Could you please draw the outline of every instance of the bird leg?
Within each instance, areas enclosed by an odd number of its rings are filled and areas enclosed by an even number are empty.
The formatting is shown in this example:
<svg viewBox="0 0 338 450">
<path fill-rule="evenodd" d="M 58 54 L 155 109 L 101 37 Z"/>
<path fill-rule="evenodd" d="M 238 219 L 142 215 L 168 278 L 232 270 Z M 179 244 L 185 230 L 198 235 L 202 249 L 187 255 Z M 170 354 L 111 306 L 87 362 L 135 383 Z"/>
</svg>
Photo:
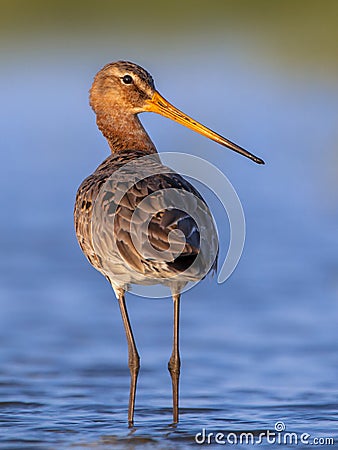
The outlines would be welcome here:
<svg viewBox="0 0 338 450">
<path fill-rule="evenodd" d="M 119 304 L 126 335 L 128 346 L 128 365 L 131 373 L 130 392 L 128 414 L 128 423 L 129 427 L 133 427 L 134 419 L 134 412 L 136 389 L 137 381 L 140 365 L 140 358 L 136 346 L 126 307 L 124 291 L 118 293 L 118 300 Z"/>
<path fill-rule="evenodd" d="M 180 294 L 173 294 L 174 313 L 173 342 L 173 347 L 171 356 L 168 365 L 168 369 L 170 373 L 172 381 L 173 403 L 173 422 L 174 424 L 178 423 L 178 419 L 179 389 L 180 364 L 179 343 L 179 323 L 180 301 Z"/>
</svg>

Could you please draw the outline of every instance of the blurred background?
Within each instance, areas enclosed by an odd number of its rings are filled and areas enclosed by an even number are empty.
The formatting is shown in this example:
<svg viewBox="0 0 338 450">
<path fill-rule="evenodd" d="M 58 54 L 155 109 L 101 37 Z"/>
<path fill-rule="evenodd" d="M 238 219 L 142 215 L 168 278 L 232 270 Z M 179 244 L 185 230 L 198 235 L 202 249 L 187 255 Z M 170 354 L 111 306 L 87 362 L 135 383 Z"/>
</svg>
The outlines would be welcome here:
<svg viewBox="0 0 338 450">
<path fill-rule="evenodd" d="M 225 432 L 273 429 L 276 421 L 283 420 L 288 431 L 306 432 L 314 436 L 334 436 L 336 440 L 338 348 L 338 236 L 337 232 L 338 202 L 338 2 L 245 0 L 167 2 L 143 1 L 1 1 L 0 30 L 1 56 L 1 175 L 0 344 L 0 376 L 1 448 L 111 448 L 185 448 L 194 443 L 194 435 L 203 428 Z M 223 286 L 208 278 L 186 294 L 182 302 L 181 355 L 182 359 L 181 422 L 176 430 L 171 427 L 171 388 L 166 366 L 171 352 L 172 305 L 170 300 L 149 300 L 129 295 L 128 304 L 142 363 L 136 409 L 136 430 L 130 435 L 126 425 L 129 378 L 126 343 L 117 305 L 108 283 L 87 263 L 78 246 L 73 229 L 72 209 L 78 184 L 109 154 L 108 146 L 98 130 L 87 97 L 94 74 L 106 63 L 121 59 L 132 60 L 150 71 L 160 92 L 180 109 L 266 160 L 266 166 L 258 166 L 157 115 L 145 114 L 140 117 L 160 151 L 185 151 L 206 158 L 220 168 L 234 185 L 243 205 L 248 230 L 242 259 L 232 276 Z M 209 198 L 221 231 L 227 227 L 215 199 Z M 221 240 L 221 258 L 226 252 L 226 238 Z"/>
</svg>

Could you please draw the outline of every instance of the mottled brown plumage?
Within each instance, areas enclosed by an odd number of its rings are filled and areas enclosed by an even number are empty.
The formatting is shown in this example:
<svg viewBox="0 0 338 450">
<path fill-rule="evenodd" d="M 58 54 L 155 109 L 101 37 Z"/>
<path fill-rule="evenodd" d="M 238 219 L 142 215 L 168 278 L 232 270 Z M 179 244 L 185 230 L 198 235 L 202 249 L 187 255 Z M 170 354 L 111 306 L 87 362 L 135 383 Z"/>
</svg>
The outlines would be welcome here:
<svg viewBox="0 0 338 450">
<path fill-rule="evenodd" d="M 139 368 L 139 359 L 126 308 L 124 294 L 131 284 L 163 284 L 171 288 L 174 302 L 174 335 L 173 350 L 168 366 L 172 378 L 173 390 L 173 419 L 175 424 L 178 420 L 178 384 L 180 368 L 178 341 L 179 304 L 180 292 L 187 282 L 201 280 L 210 269 L 216 268 L 218 246 L 217 235 L 209 209 L 197 190 L 186 180 L 169 168 L 163 166 L 155 147 L 138 118 L 139 112 L 150 111 L 160 113 L 246 156 L 259 163 L 263 161 L 231 142 L 201 125 L 172 106 L 156 91 L 153 80 L 149 73 L 135 64 L 123 61 L 105 65 L 96 75 L 90 93 L 90 103 L 96 115 L 98 127 L 108 141 L 112 153 L 80 186 L 77 193 L 74 214 L 76 234 L 81 248 L 91 264 L 109 280 L 118 299 L 125 328 L 128 344 L 131 383 L 128 416 L 129 426 L 133 424 L 136 385 Z M 203 233 L 207 228 L 208 234 L 207 251 L 203 250 Z M 164 192 L 173 192 L 169 204 Z M 214 259 L 209 263 L 213 251 Z"/>
<path fill-rule="evenodd" d="M 212 221 L 211 215 L 201 196 L 191 184 L 178 174 L 162 165 L 157 154 L 148 156 L 147 152 L 138 150 L 122 150 L 110 156 L 80 185 L 77 196 L 75 210 L 75 227 L 80 246 L 92 265 L 107 277 L 116 291 L 120 289 L 127 290 L 130 284 L 135 283 L 146 285 L 160 283 L 167 285 L 176 293 L 189 281 L 197 281 L 205 276 L 207 261 L 205 264 L 202 254 L 200 263 L 192 270 L 171 282 L 171 277 L 186 271 L 195 259 L 199 252 L 199 232 L 193 219 L 182 209 L 185 205 L 177 205 L 176 209 L 163 210 L 160 205 L 156 205 L 153 197 L 153 207 L 158 213 L 152 217 L 148 229 L 148 238 L 151 245 L 157 251 L 167 250 L 170 246 L 168 238 L 170 232 L 177 229 L 183 231 L 186 237 L 186 243 L 179 256 L 169 261 L 155 260 L 150 253 L 148 259 L 142 256 L 146 251 L 138 252 L 133 243 L 130 228 L 131 216 L 142 200 L 161 190 L 175 188 L 192 194 L 201 201 L 195 204 L 189 203 L 189 207 L 200 219 L 200 226 L 204 223 L 203 216 Z M 100 204 L 106 202 L 106 213 L 113 204 L 116 208 L 113 227 L 108 233 L 99 237 L 102 245 L 95 245 L 92 234 L 93 228 L 92 218 L 94 205 L 107 179 L 111 179 L 109 189 L 117 195 L 118 190 L 125 187 L 120 179 L 115 180 L 110 178 L 119 168 L 139 158 L 137 177 L 146 176 L 141 180 L 136 182 L 122 197 L 117 206 L 114 201 L 107 191 L 100 200 Z M 209 246 L 217 250 L 217 236 L 214 229 L 211 235 L 215 240 Z M 148 213 L 146 205 L 138 211 L 146 217 Z M 146 172 L 142 173 L 142 158 L 146 158 Z M 141 248 L 146 236 L 134 236 L 139 240 Z M 168 172 L 147 176 L 149 173 L 164 172 Z M 115 242 L 117 247 L 116 252 L 112 252 Z M 130 180 L 133 174 L 131 173 L 125 176 Z M 216 258 L 211 268 L 216 268 Z M 110 250 L 110 257 L 106 256 Z"/>
</svg>

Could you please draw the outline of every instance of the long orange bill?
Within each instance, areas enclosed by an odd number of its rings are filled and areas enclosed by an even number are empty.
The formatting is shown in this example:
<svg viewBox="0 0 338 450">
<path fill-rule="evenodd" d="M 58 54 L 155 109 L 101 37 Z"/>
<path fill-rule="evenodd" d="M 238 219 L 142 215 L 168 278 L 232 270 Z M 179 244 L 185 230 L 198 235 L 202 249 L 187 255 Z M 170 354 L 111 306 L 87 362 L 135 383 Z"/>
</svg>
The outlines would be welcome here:
<svg viewBox="0 0 338 450">
<path fill-rule="evenodd" d="M 218 134 L 196 121 L 179 110 L 171 104 L 156 91 L 151 100 L 148 100 L 146 111 L 155 112 L 173 120 L 189 128 L 226 147 L 252 160 L 258 164 L 264 164 L 263 160 L 252 154 L 236 144 Z"/>
</svg>

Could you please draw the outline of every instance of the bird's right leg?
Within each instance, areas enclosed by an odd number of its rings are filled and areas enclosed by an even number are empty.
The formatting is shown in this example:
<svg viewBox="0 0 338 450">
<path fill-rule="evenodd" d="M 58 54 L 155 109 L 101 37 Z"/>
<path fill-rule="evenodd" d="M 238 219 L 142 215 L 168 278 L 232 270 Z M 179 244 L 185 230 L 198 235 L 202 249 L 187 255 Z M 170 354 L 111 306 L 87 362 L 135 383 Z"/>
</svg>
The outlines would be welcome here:
<svg viewBox="0 0 338 450">
<path fill-rule="evenodd" d="M 179 343 L 179 321 L 180 299 L 180 294 L 173 294 L 174 314 L 174 326 L 173 347 L 171 356 L 168 365 L 168 369 L 170 373 L 172 381 L 173 405 L 173 423 L 177 424 L 179 420 L 179 384 L 180 370 L 181 362 L 180 364 Z"/>
<path fill-rule="evenodd" d="M 134 412 L 136 389 L 137 381 L 140 365 L 140 358 L 136 346 L 132 330 L 129 319 L 125 301 L 125 293 L 123 289 L 115 291 L 117 295 L 118 300 L 126 335 L 128 346 L 128 365 L 131 373 L 130 392 L 128 414 L 128 421 L 129 427 L 132 427 L 134 422 Z"/>
</svg>

